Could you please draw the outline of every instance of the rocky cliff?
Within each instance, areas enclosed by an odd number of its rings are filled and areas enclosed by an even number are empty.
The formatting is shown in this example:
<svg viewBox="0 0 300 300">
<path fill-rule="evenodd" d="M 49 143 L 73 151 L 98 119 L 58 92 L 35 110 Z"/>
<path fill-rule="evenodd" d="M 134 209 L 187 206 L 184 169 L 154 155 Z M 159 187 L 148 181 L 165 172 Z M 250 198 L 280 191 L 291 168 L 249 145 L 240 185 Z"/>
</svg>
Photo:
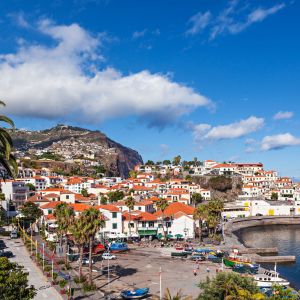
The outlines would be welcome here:
<svg viewBox="0 0 300 300">
<path fill-rule="evenodd" d="M 14 142 L 14 146 L 19 156 L 26 155 L 36 159 L 47 158 L 46 154 L 56 161 L 61 161 L 70 163 L 75 162 L 81 166 L 89 166 L 95 168 L 100 165 L 105 171 L 106 175 L 127 177 L 130 171 L 135 165 L 143 163 L 142 158 L 137 151 L 124 146 L 110 139 L 103 133 L 99 131 L 93 131 L 77 127 L 58 125 L 50 129 L 37 131 L 21 130 L 16 130 L 11 133 Z"/>
</svg>

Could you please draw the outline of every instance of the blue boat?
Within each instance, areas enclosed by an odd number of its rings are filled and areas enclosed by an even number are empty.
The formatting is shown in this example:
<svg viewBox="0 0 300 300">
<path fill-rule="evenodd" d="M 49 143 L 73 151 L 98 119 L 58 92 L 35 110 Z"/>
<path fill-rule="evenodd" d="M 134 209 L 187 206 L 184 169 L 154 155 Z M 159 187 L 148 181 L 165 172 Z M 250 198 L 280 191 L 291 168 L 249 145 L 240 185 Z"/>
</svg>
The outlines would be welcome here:
<svg viewBox="0 0 300 300">
<path fill-rule="evenodd" d="M 128 251 L 129 249 L 127 244 L 125 243 L 112 243 L 109 248 L 110 251 L 113 252 L 121 252 Z"/>
<path fill-rule="evenodd" d="M 148 292 L 149 292 L 149 288 L 139 288 L 141 289 L 128 290 L 124 290 L 121 292 L 121 296 L 125 299 L 140 299 L 146 296 L 147 296 Z"/>
<path fill-rule="evenodd" d="M 201 253 L 208 253 L 212 252 L 212 250 L 206 249 L 198 249 L 194 250 L 194 252 Z"/>
</svg>

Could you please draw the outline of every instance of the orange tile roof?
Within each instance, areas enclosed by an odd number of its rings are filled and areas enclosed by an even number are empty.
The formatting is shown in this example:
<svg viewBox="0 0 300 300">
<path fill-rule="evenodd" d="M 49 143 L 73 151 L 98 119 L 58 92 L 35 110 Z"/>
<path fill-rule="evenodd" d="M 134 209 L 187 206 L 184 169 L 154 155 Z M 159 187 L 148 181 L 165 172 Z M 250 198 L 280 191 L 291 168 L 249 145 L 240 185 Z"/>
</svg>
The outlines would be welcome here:
<svg viewBox="0 0 300 300">
<path fill-rule="evenodd" d="M 53 209 L 59 204 L 64 202 L 61 201 L 54 201 L 50 202 L 39 207 L 42 209 Z"/>
<path fill-rule="evenodd" d="M 86 204 L 76 203 L 74 204 L 69 204 L 69 206 L 73 207 L 74 211 L 80 212 L 84 212 L 83 211 L 90 208 L 91 206 Z"/>
<path fill-rule="evenodd" d="M 106 205 L 101 205 L 95 206 L 95 208 L 100 209 L 107 210 L 111 212 L 118 212 L 120 211 L 119 208 L 114 205 L 108 204 Z"/>
<path fill-rule="evenodd" d="M 188 215 L 193 215 L 195 208 L 180 202 L 172 202 L 174 203 L 170 203 L 168 207 L 165 209 L 164 214 L 166 216 L 170 216 L 175 214 L 179 212 L 182 212 Z M 159 216 L 163 213 L 161 211 L 157 211 L 155 214 L 155 215 Z"/>
</svg>

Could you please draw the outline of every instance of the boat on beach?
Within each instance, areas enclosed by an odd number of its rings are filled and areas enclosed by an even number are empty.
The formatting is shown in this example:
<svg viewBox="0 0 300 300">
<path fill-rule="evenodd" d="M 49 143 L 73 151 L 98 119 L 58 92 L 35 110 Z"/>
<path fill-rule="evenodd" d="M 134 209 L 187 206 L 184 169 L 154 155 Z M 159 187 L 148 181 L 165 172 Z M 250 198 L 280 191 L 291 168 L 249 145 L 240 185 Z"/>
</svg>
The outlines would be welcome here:
<svg viewBox="0 0 300 300">
<path fill-rule="evenodd" d="M 110 252 L 124 252 L 129 250 L 128 245 L 125 243 L 112 243 L 109 248 Z"/>
<path fill-rule="evenodd" d="M 125 299 L 140 299 L 146 296 L 147 296 L 148 292 L 149 292 L 149 288 L 142 288 L 138 289 L 128 290 L 123 290 L 121 293 L 122 298 Z"/>
</svg>

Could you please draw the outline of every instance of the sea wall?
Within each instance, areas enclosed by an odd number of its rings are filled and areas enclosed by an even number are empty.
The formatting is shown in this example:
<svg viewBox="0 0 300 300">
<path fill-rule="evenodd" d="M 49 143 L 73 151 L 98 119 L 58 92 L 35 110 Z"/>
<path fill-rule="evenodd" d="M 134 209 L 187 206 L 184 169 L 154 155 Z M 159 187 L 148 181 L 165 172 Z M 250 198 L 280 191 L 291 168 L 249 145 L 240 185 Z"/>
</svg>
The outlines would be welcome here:
<svg viewBox="0 0 300 300">
<path fill-rule="evenodd" d="M 235 232 L 241 229 L 245 228 L 261 226 L 276 225 L 300 225 L 300 216 L 259 216 L 243 218 L 233 219 L 224 224 L 224 238 L 226 247 L 231 248 L 235 248 L 239 249 L 243 253 L 253 254 L 256 253 L 267 253 L 278 252 L 273 248 L 267 248 L 263 249 L 261 248 L 257 249 L 253 248 L 247 248 L 240 242 L 235 234 Z M 286 262 L 295 261 L 295 256 L 277 256 L 263 257 L 255 255 L 256 262 L 271 261 Z"/>
</svg>

